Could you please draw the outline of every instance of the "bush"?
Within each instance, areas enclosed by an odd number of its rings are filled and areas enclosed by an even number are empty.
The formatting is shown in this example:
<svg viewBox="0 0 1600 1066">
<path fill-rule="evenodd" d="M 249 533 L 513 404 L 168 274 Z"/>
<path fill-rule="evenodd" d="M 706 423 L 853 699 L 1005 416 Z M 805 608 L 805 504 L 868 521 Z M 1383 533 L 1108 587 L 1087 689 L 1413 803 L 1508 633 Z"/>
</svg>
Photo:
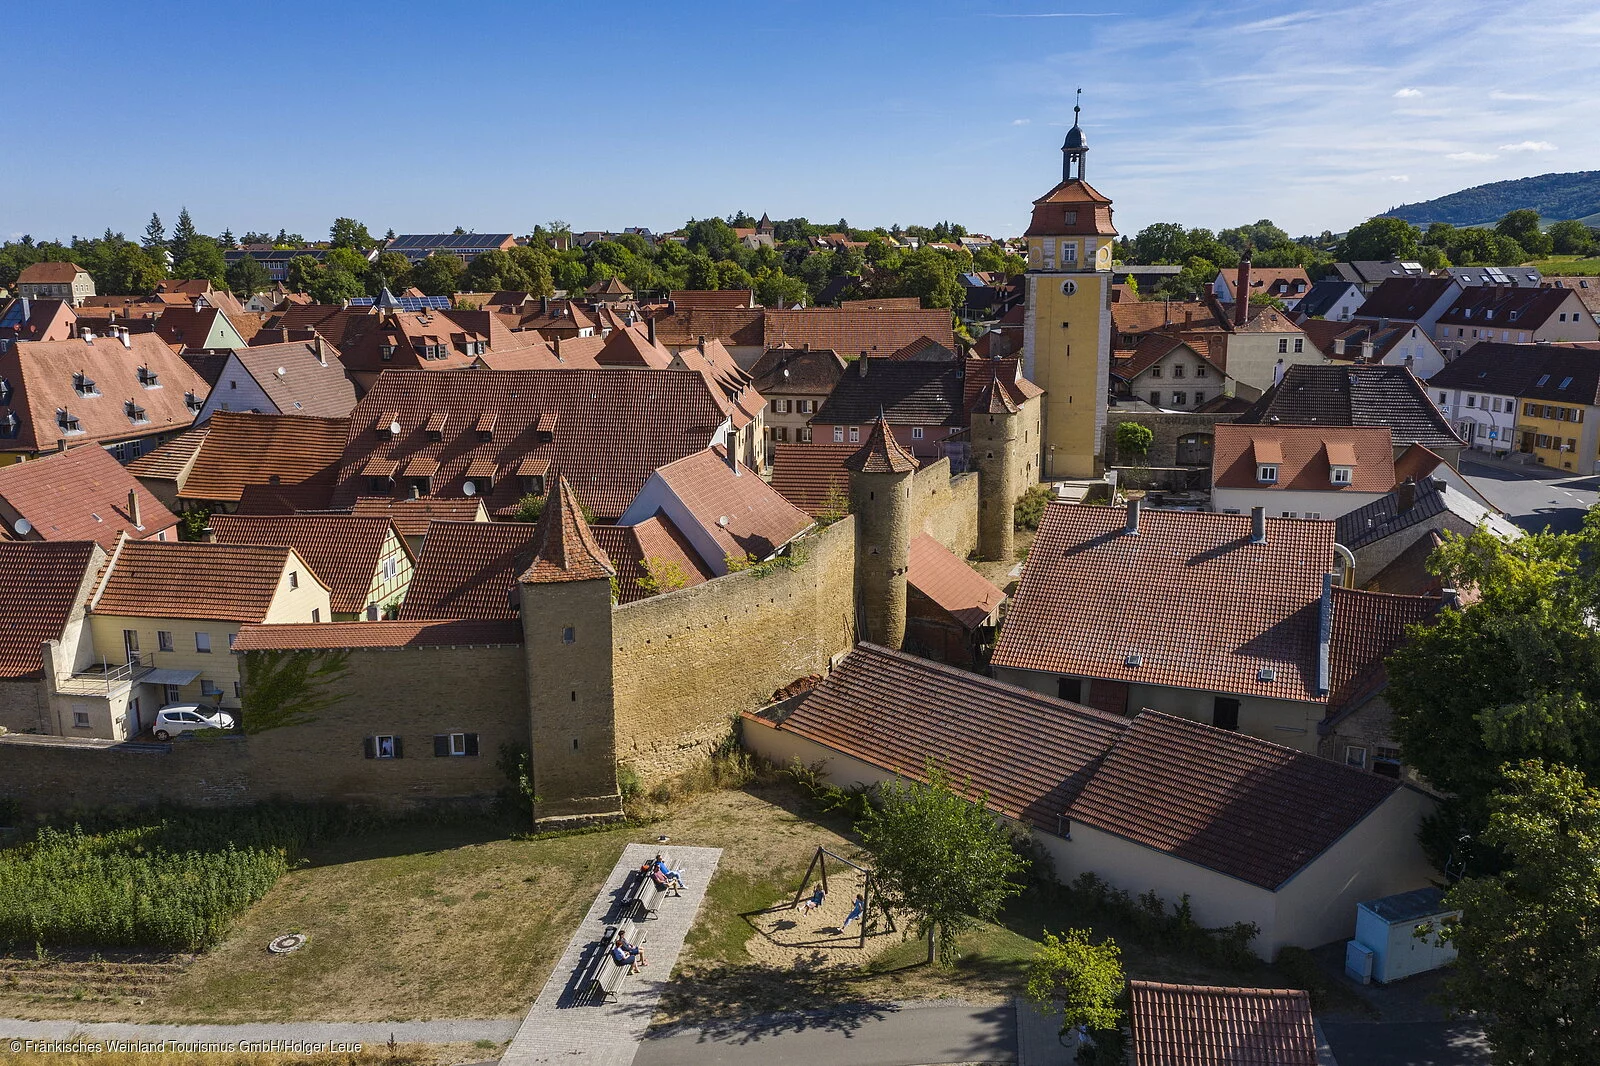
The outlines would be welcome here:
<svg viewBox="0 0 1600 1066">
<path fill-rule="evenodd" d="M 1047 505 L 1056 497 L 1053 490 L 1049 485 L 1040 484 L 1031 487 L 1020 496 L 1014 506 L 1014 525 L 1019 530 L 1037 530 Z"/>
<path fill-rule="evenodd" d="M 1126 421 L 1118 424 L 1116 431 L 1116 443 L 1118 452 L 1121 457 L 1135 461 L 1142 461 L 1147 455 L 1154 438 L 1153 430 L 1137 422 Z"/>
<path fill-rule="evenodd" d="M 1152 890 L 1135 897 L 1123 890 L 1113 888 L 1093 873 L 1085 872 L 1062 890 L 1067 907 L 1075 912 L 1122 923 L 1133 931 L 1135 937 L 1150 946 L 1185 953 L 1209 963 L 1243 969 L 1255 966 L 1260 961 L 1248 946 L 1261 930 L 1253 923 L 1241 923 L 1215 928 L 1202 927 L 1195 922 L 1187 894 L 1168 911 L 1168 905 Z"/>
<path fill-rule="evenodd" d="M 102 829 L 40 827 L 27 842 L 0 852 L 0 948 L 93 947 L 195 951 L 219 942 L 236 915 L 261 898 L 311 842 L 353 828 L 349 814 L 335 808 L 266 806 L 223 812 L 151 812 L 132 824 Z"/>
</svg>

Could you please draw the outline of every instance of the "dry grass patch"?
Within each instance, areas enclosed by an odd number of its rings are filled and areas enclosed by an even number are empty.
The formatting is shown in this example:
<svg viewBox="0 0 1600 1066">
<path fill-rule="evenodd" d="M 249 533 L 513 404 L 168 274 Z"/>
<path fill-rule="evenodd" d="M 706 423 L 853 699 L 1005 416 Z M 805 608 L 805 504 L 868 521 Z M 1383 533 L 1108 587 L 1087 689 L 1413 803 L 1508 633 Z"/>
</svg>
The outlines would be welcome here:
<svg viewBox="0 0 1600 1066">
<path fill-rule="evenodd" d="M 482 1061 L 487 1056 L 498 1053 L 499 1044 L 486 1049 L 476 1044 L 450 1044 L 438 1045 L 398 1044 L 365 1046 L 358 1052 L 294 1054 L 289 1053 L 143 1051 L 81 1051 L 53 1052 L 26 1051 L 6 1054 L 6 1066 L 451 1066 Z M 83 1038 L 87 1041 L 104 1043 L 96 1038 Z"/>
</svg>

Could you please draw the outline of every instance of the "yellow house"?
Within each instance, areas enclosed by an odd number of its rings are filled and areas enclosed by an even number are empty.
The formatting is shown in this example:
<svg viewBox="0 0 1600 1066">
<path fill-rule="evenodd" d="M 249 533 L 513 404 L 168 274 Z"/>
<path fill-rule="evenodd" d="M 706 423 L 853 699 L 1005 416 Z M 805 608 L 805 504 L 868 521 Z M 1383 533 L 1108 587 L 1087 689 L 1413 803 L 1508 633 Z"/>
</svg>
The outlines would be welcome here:
<svg viewBox="0 0 1600 1066">
<path fill-rule="evenodd" d="M 1045 477 L 1094 477 L 1103 471 L 1102 439 L 1110 377 L 1111 339 L 1111 245 L 1117 234 L 1112 221 L 1111 201 L 1084 181 L 1084 162 L 1088 147 L 1076 120 L 1063 145 L 1063 181 L 1034 203 L 1032 220 L 1025 234 L 1028 247 L 1023 342 L 1023 375 L 1043 388 L 1041 468 Z"/>
<path fill-rule="evenodd" d="M 411 551 L 389 517 L 330 514 L 243 516 L 217 513 L 210 520 L 211 538 L 215 543 L 239 545 L 271 545 L 290 548 L 306 561 L 329 590 L 333 621 L 375 620 L 397 611 L 412 577 L 414 559 Z"/>
<path fill-rule="evenodd" d="M 237 660 L 229 651 L 241 625 L 250 623 L 283 624 L 331 622 L 330 590 L 292 548 L 178 542 L 122 541 L 117 547 L 89 604 L 91 632 L 97 656 L 111 664 L 127 664 L 139 683 L 157 688 L 126 727 L 130 737 L 149 725 L 161 704 L 202 701 L 235 711 L 241 705 Z"/>
</svg>

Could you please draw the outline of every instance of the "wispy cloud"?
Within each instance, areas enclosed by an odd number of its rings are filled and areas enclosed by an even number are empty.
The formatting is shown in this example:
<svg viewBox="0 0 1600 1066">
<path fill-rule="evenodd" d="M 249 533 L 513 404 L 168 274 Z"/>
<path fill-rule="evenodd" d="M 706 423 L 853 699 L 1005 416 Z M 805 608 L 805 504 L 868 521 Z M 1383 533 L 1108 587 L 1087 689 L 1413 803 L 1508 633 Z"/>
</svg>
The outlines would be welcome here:
<svg viewBox="0 0 1600 1066">
<path fill-rule="evenodd" d="M 1541 93 L 1519 92 L 1515 93 L 1498 90 L 1492 90 L 1489 95 L 1490 99 L 1498 101 L 1548 101 L 1553 98 Z"/>
<path fill-rule="evenodd" d="M 1393 97 L 1404 99 L 1422 97 L 1424 94 L 1422 90 L 1412 87 L 1404 87 L 1393 93 Z"/>
<path fill-rule="evenodd" d="M 1446 158 L 1455 161 L 1462 161 L 1479 162 L 1492 160 L 1498 158 L 1498 154 L 1465 151 L 1446 154 Z"/>
<path fill-rule="evenodd" d="M 1385 179 L 1391 182 L 1405 183 L 1411 180 L 1410 176 L 1406 174 L 1396 174 L 1390 175 Z"/>
<path fill-rule="evenodd" d="M 1114 17 L 1120 13 L 1114 12 L 1044 12 L 1040 13 L 983 13 L 983 17 L 998 19 L 1045 19 L 1068 18 L 1099 18 Z"/>
<path fill-rule="evenodd" d="M 1031 123 L 1031 119 L 1025 118 L 1019 118 L 1012 120 L 1011 125 L 1014 126 L 1024 126 Z"/>
<path fill-rule="evenodd" d="M 1520 142 L 1500 145 L 1498 150 L 1508 152 L 1547 152 L 1556 150 L 1556 146 L 1550 142 L 1541 140 L 1525 140 Z"/>
</svg>

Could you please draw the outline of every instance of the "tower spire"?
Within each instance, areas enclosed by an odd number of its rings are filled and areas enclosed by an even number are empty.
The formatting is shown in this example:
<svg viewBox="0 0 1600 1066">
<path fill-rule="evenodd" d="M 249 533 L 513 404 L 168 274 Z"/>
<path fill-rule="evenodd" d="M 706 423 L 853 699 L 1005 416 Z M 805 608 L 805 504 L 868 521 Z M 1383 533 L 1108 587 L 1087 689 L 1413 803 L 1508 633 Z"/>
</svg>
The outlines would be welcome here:
<svg viewBox="0 0 1600 1066">
<path fill-rule="evenodd" d="M 1082 87 L 1076 90 L 1074 113 L 1074 124 L 1068 133 L 1062 147 L 1063 155 L 1063 182 L 1084 180 L 1084 162 L 1087 146 L 1080 124 Z"/>
</svg>

